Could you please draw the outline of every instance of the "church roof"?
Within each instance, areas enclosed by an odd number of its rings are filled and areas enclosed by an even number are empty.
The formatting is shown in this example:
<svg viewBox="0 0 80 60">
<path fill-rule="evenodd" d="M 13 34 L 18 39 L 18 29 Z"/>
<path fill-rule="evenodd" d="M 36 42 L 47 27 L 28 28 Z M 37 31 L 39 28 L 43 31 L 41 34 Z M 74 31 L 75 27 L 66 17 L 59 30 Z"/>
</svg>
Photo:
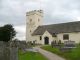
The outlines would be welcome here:
<svg viewBox="0 0 80 60">
<path fill-rule="evenodd" d="M 45 25 L 40 26 L 34 31 L 32 35 L 43 35 L 46 30 L 51 34 L 54 35 L 52 34 L 65 33 L 78 32 L 80 32 L 80 21 L 75 21 L 77 22 L 73 22 L 63 23 L 57 24 Z"/>
</svg>

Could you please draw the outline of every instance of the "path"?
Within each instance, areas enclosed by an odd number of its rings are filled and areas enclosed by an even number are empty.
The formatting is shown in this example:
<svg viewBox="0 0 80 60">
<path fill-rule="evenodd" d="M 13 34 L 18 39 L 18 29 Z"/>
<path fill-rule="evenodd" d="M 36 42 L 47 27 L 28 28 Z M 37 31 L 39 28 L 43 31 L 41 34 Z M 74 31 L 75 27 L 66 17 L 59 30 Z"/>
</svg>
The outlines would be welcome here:
<svg viewBox="0 0 80 60">
<path fill-rule="evenodd" d="M 66 60 L 64 58 L 60 57 L 59 56 L 48 51 L 44 50 L 39 47 L 34 47 L 35 50 L 36 48 L 39 52 L 50 60 Z"/>
</svg>

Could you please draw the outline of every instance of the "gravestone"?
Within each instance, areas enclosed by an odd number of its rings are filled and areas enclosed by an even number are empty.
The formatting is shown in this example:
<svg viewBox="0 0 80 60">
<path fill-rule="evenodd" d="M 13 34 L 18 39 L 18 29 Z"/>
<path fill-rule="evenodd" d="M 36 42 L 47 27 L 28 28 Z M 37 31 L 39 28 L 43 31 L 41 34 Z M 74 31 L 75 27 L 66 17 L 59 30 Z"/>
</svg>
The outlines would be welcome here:
<svg viewBox="0 0 80 60">
<path fill-rule="evenodd" d="M 10 54 L 9 50 L 8 43 L 1 41 L 0 42 L 0 60 L 9 60 L 10 58 Z"/>
<path fill-rule="evenodd" d="M 75 41 L 65 41 L 64 44 L 65 47 L 70 48 L 74 48 L 75 46 Z"/>
<path fill-rule="evenodd" d="M 58 41 L 54 40 L 56 41 L 52 41 L 51 44 L 52 47 L 61 48 L 62 43 L 61 40 Z"/>
<path fill-rule="evenodd" d="M 3 41 L 0 41 L 0 59 L 3 60 L 4 60 L 4 45 Z"/>
<path fill-rule="evenodd" d="M 10 60 L 18 60 L 18 49 L 17 42 L 16 41 L 12 41 L 11 43 L 10 41 Z"/>
<path fill-rule="evenodd" d="M 71 49 L 76 48 L 75 44 L 76 45 L 75 41 L 72 41 L 68 40 L 70 41 L 65 41 L 64 43 L 64 47 L 61 48 L 61 51 L 65 52 L 66 51 L 71 51 Z"/>
<path fill-rule="evenodd" d="M 13 47 L 11 48 L 10 49 L 10 60 L 18 60 L 18 48 Z"/>
</svg>

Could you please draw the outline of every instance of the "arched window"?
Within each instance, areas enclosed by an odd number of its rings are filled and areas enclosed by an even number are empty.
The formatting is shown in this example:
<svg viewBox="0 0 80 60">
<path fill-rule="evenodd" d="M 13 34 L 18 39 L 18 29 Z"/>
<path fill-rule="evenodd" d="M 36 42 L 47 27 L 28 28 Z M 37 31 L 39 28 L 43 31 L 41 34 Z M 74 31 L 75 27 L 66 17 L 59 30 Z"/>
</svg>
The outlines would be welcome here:
<svg viewBox="0 0 80 60">
<path fill-rule="evenodd" d="M 40 40 L 42 40 L 42 36 L 40 36 Z"/>
</svg>

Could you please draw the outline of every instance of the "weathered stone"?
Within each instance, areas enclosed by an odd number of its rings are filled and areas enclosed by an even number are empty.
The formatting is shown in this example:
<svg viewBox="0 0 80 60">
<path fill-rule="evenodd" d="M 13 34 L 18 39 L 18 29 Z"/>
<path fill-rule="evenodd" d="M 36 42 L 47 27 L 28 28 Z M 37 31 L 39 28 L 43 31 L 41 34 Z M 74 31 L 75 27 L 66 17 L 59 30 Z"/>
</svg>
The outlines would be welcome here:
<svg viewBox="0 0 80 60">
<path fill-rule="evenodd" d="M 8 43 L 6 43 L 2 41 L 0 41 L 0 60 L 9 60 L 9 56 L 10 56 L 9 50 Z"/>
<path fill-rule="evenodd" d="M 14 47 L 10 48 L 10 60 L 18 60 L 18 48 Z"/>
<path fill-rule="evenodd" d="M 18 48 L 15 44 L 15 43 L 12 42 L 12 44 L 10 45 L 11 42 L 7 42 L 0 41 L 0 60 L 18 60 Z"/>
</svg>

